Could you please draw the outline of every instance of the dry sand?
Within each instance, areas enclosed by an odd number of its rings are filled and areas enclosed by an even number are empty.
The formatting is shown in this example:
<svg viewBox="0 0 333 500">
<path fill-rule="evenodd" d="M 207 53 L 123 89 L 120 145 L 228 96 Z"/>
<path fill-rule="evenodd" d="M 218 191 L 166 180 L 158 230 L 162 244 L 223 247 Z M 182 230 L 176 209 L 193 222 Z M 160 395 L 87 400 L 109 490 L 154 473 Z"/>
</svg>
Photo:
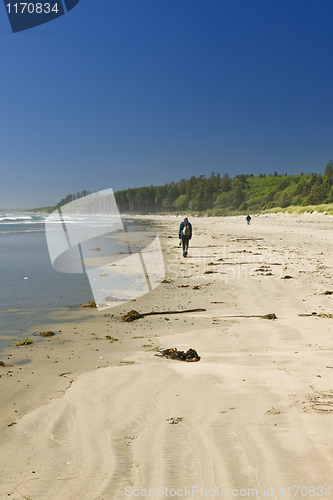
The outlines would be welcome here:
<svg viewBox="0 0 333 500">
<path fill-rule="evenodd" d="M 153 217 L 164 245 L 167 282 L 137 301 L 101 312 L 86 310 L 68 313 L 52 338 L 39 341 L 30 346 L 10 346 L 1 360 L 12 367 L 0 367 L 1 433 L 1 460 L 0 499 L 63 500 L 105 500 L 131 498 L 195 498 L 234 497 L 283 498 L 288 496 L 329 498 L 328 492 L 333 493 L 332 467 L 333 463 L 333 318 L 298 315 L 313 313 L 333 313 L 333 296 L 321 294 L 332 290 L 333 244 L 332 220 L 329 216 L 312 215 L 292 216 L 280 215 L 253 217 L 250 227 L 242 218 L 192 218 L 193 236 L 188 259 L 182 258 L 177 236 L 180 219 Z M 189 363 L 157 357 L 155 348 L 194 348 L 202 358 L 199 362 Z M 206 312 L 149 316 L 131 323 L 121 322 L 122 314 L 133 308 L 140 312 L 205 308 Z M 242 316 L 263 315 L 275 312 L 276 320 Z M 40 330 L 54 329 L 52 325 L 40 325 Z M 119 340 L 110 343 L 107 334 Z"/>
</svg>

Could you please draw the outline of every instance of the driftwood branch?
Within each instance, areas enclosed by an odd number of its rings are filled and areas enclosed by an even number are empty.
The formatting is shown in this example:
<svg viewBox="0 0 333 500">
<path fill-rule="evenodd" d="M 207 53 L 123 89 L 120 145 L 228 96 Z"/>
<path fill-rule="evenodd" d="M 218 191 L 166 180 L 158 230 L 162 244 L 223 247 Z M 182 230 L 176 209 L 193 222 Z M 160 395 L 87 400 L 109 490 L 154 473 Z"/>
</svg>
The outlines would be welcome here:
<svg viewBox="0 0 333 500">
<path fill-rule="evenodd" d="M 174 314 L 185 313 L 198 312 L 202 312 L 206 311 L 206 309 L 200 308 L 196 309 L 180 310 L 166 311 L 158 312 L 154 312 L 142 313 L 142 316 L 154 315 L 165 314 Z"/>
<path fill-rule="evenodd" d="M 277 316 L 273 313 L 269 313 L 271 314 L 261 315 L 228 315 L 216 317 L 211 318 L 214 320 L 220 319 L 237 318 L 259 318 L 272 320 L 273 319 L 277 319 Z"/>
<path fill-rule="evenodd" d="M 305 314 L 299 314 L 299 316 L 304 317 L 316 317 L 329 318 L 333 318 L 333 314 L 317 313 L 311 313 L 307 314 L 303 313 Z"/>
<path fill-rule="evenodd" d="M 155 312 L 139 313 L 138 311 L 132 310 L 127 313 L 123 315 L 122 319 L 127 322 L 131 322 L 137 319 L 143 318 L 143 317 L 151 315 L 159 315 L 163 314 L 167 315 L 174 314 L 188 313 L 197 312 L 204 312 L 207 310 L 205 309 L 200 308 L 196 309 L 179 310 L 169 311 L 163 311 Z"/>
</svg>

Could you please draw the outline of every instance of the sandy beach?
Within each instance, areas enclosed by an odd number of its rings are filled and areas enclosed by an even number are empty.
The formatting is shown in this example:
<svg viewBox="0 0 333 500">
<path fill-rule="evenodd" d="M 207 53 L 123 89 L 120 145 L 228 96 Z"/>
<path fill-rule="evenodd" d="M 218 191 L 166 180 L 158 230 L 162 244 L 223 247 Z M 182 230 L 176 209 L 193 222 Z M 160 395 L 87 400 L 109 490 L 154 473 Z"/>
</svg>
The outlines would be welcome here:
<svg viewBox="0 0 333 500">
<path fill-rule="evenodd" d="M 173 217 L 151 217 L 162 241 L 167 279 L 157 289 L 135 301 L 100 312 L 93 309 L 69 311 L 62 324 L 37 325 L 33 331 L 55 331 L 54 337 L 42 339 L 28 331 L 25 335 L 37 341 L 27 346 L 9 345 L 1 360 L 6 366 L 0 366 L 1 434 L 1 464 L 0 499 L 61 500 L 105 500 L 131 498 L 206 498 L 235 497 L 282 498 L 294 496 L 306 498 L 333 495 L 333 320 L 332 293 L 333 244 L 332 217 L 318 214 L 290 215 L 288 214 L 252 216 L 251 226 L 246 224 L 245 217 L 190 218 L 194 231 L 188 258 L 184 259 L 178 246 L 178 229 L 181 219 Z M 157 356 L 157 349 L 175 347 L 179 350 L 195 349 L 201 358 L 199 362 L 188 363 Z M 130 323 L 122 322 L 122 315 L 132 309 L 141 313 L 155 311 L 180 313 L 148 316 Z M 200 312 L 182 313 L 184 309 L 206 309 Z M 275 313 L 276 319 L 267 319 L 262 316 Z"/>
</svg>

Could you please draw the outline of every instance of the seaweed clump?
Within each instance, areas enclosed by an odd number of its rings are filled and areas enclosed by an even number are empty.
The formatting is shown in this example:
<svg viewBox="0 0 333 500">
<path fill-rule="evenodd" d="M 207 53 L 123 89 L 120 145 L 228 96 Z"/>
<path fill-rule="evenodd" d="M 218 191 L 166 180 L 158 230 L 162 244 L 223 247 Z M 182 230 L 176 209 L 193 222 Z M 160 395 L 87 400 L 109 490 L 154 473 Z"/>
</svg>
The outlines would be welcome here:
<svg viewBox="0 0 333 500">
<path fill-rule="evenodd" d="M 29 345 L 33 344 L 33 340 L 32 340 L 28 338 L 25 339 L 21 341 L 15 342 L 12 343 L 18 346 Z"/>
<path fill-rule="evenodd" d="M 143 314 L 142 316 L 138 311 L 132 310 L 127 313 L 123 315 L 122 319 L 126 322 L 131 322 L 137 319 L 143 318 Z"/>
<path fill-rule="evenodd" d="M 261 318 L 270 320 L 277 319 L 277 315 L 276 317 L 275 313 L 270 313 L 262 316 L 260 316 Z"/>
<path fill-rule="evenodd" d="M 87 308 L 96 308 L 97 306 L 95 302 L 94 301 L 90 301 L 83 305 L 79 305 L 82 307 Z"/>
<path fill-rule="evenodd" d="M 186 352 L 182 351 L 178 351 L 177 348 L 169 348 L 171 349 L 167 349 L 160 351 L 160 356 L 165 357 L 172 359 L 175 359 L 188 362 L 195 362 L 200 360 L 200 356 L 198 354 L 195 350 L 191 348 L 187 351 Z"/>
<path fill-rule="evenodd" d="M 11 367 L 14 365 L 10 364 L 6 364 L 2 361 L 0 361 L 0 366 L 3 367 Z"/>
<path fill-rule="evenodd" d="M 105 337 L 111 342 L 109 343 L 117 342 L 118 340 L 118 339 L 108 335 Z"/>
<path fill-rule="evenodd" d="M 40 335 L 46 337 L 51 337 L 55 335 L 55 333 L 51 331 L 43 331 L 45 332 L 40 332 Z"/>
</svg>

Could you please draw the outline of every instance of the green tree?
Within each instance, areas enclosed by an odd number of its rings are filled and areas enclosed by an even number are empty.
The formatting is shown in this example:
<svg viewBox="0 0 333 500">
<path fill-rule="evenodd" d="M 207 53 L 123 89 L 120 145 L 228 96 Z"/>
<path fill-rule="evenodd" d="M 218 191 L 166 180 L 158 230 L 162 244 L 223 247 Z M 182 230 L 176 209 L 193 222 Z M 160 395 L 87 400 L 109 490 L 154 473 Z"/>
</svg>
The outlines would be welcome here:
<svg viewBox="0 0 333 500">
<path fill-rule="evenodd" d="M 175 201 L 173 204 L 174 208 L 177 210 L 183 211 L 187 211 L 188 207 L 188 202 L 189 202 L 187 194 L 181 194 Z"/>
<path fill-rule="evenodd" d="M 228 174 L 229 173 L 225 173 L 220 181 L 220 190 L 223 192 L 227 192 L 231 190 L 231 180 Z"/>
</svg>

